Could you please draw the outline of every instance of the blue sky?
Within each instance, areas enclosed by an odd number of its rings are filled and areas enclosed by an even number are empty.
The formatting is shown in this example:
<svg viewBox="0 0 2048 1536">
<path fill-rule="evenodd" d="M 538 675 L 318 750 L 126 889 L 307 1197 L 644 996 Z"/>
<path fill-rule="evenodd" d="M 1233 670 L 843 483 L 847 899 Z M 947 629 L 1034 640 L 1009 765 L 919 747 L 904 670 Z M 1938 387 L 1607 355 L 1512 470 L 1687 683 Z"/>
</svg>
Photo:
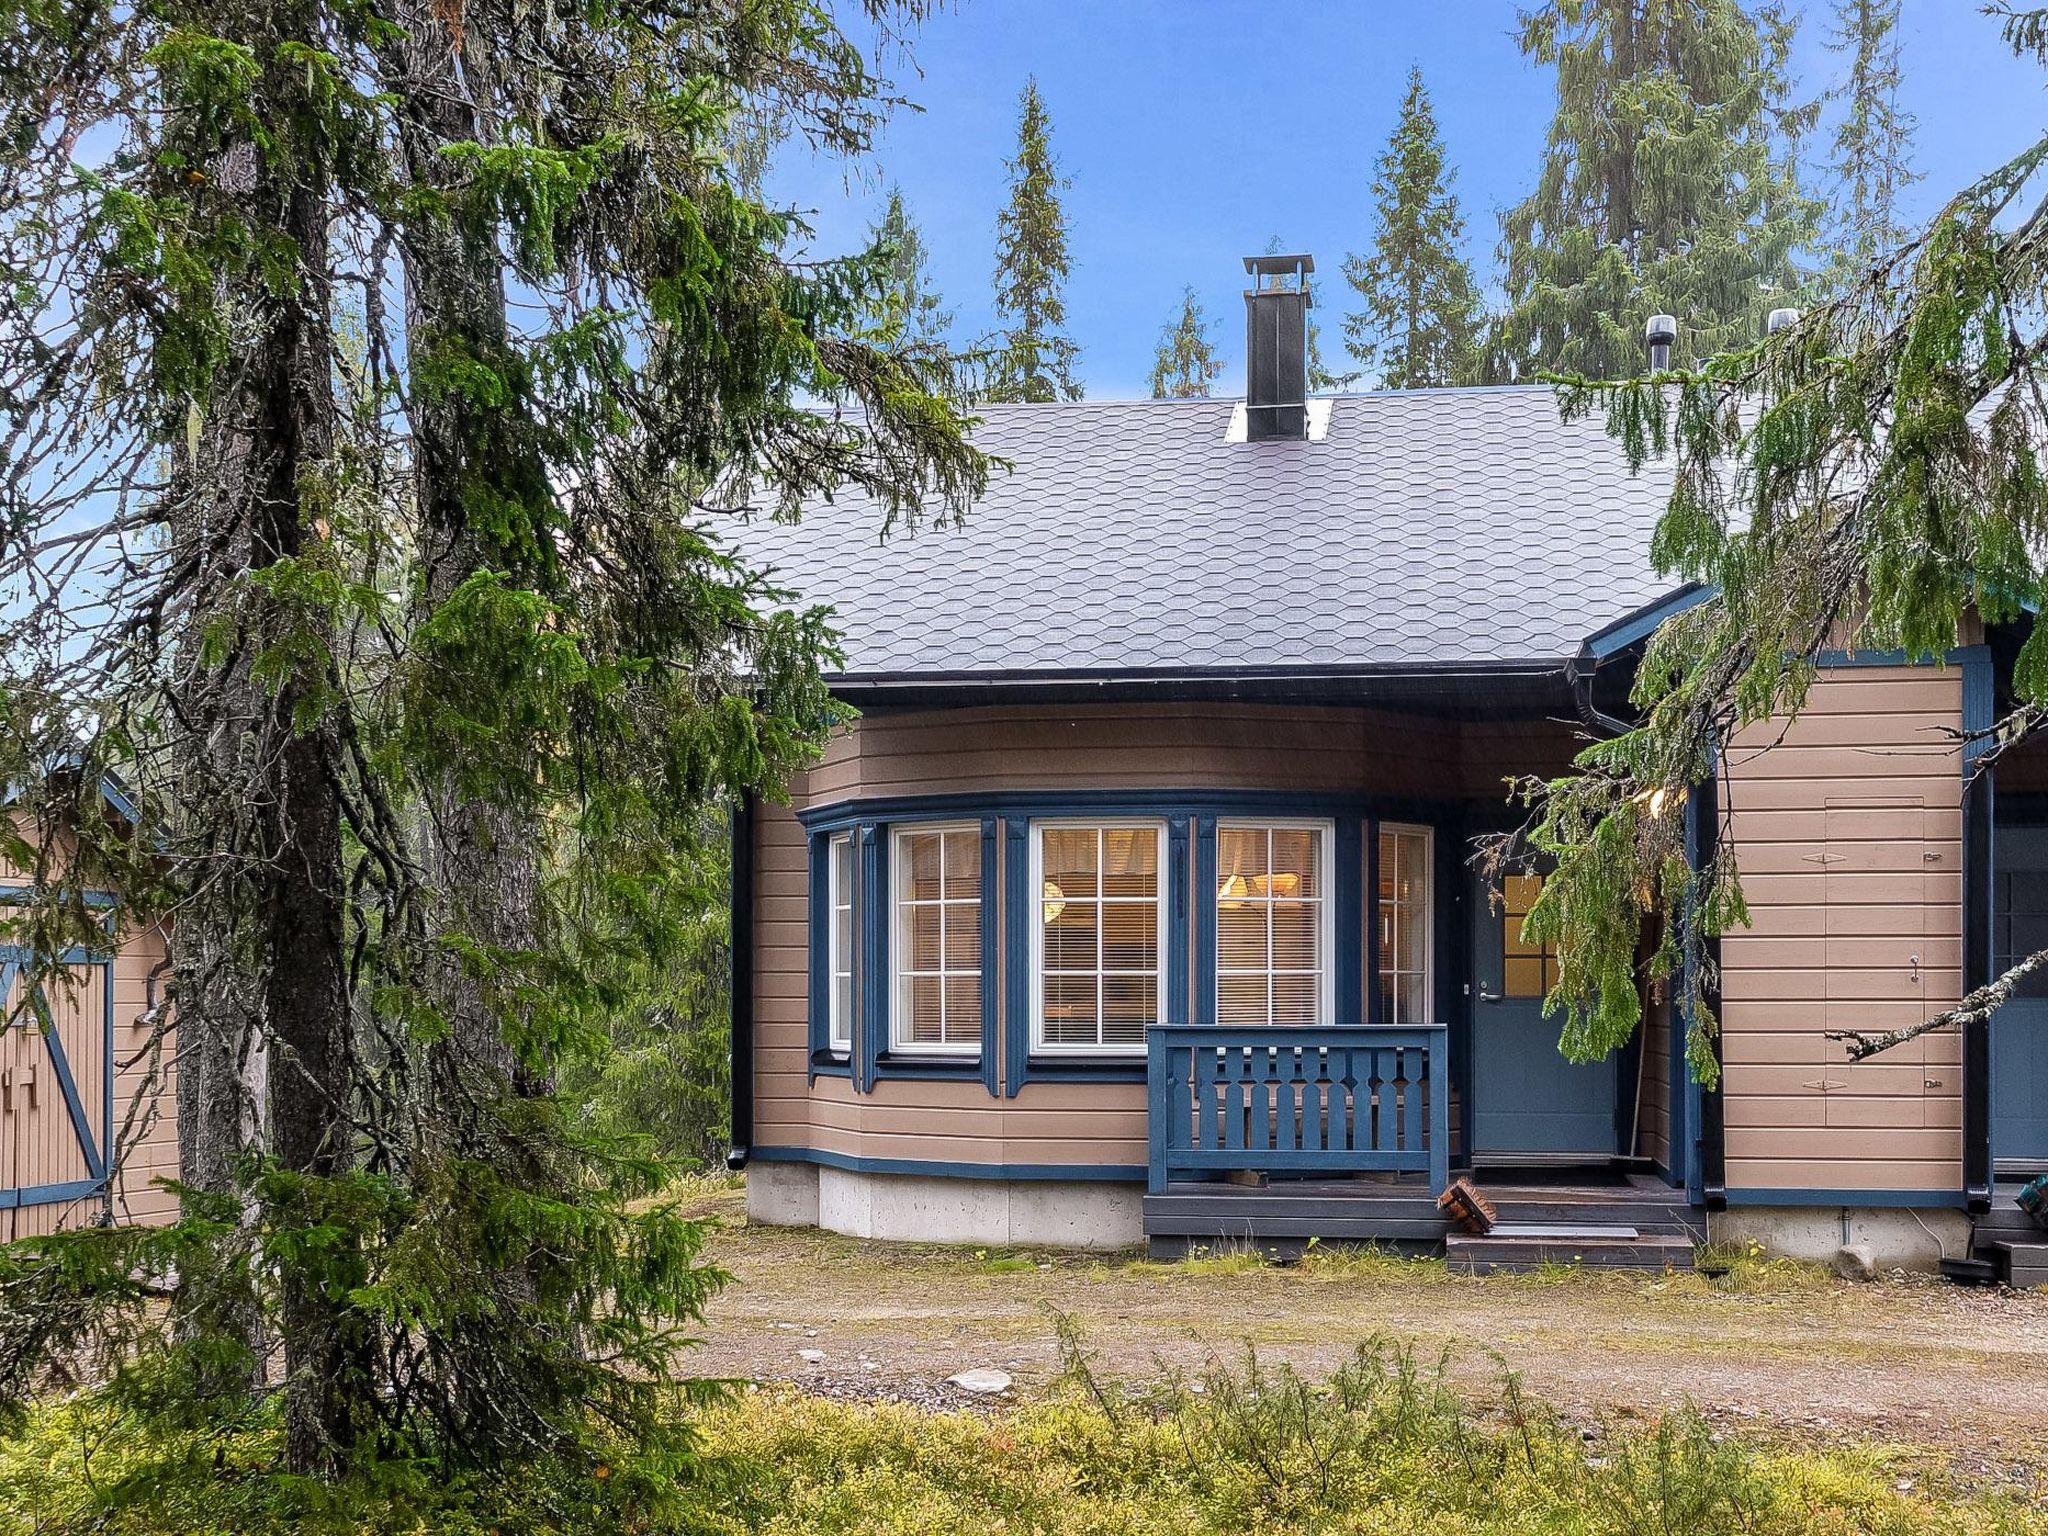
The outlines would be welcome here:
<svg viewBox="0 0 2048 1536">
<path fill-rule="evenodd" d="M 1518 200 L 1534 177 L 1553 101 L 1550 73 L 1525 61 L 1514 46 L 1515 5 L 1490 0 L 961 0 L 925 25 L 897 81 L 923 110 L 898 114 L 871 165 L 854 167 L 786 149 L 769 183 L 774 196 L 814 212 L 819 253 L 858 246 L 883 197 L 884 179 L 900 182 L 931 248 L 934 279 L 967 336 L 989 327 L 995 215 L 1004 195 L 1002 161 L 1013 150 L 1018 92 L 1036 74 L 1054 125 L 1054 148 L 1072 182 L 1066 201 L 1074 269 L 1066 299 L 1091 397 L 1141 396 L 1158 334 L 1188 282 L 1203 298 L 1227 364 L 1218 392 L 1241 389 L 1241 258 L 1275 235 L 1318 258 L 1326 355 L 1347 295 L 1337 271 L 1342 256 L 1369 241 L 1371 160 L 1383 150 L 1410 64 L 1423 68 L 1457 173 L 1470 257 L 1490 276 L 1498 210 Z M 1972 0 L 1904 0 L 1905 105 L 1919 118 L 1910 213 L 1931 212 L 1948 193 L 2043 132 L 2043 71 L 2011 57 Z M 1830 6 L 1805 3 L 1795 67 L 1804 93 L 1829 83 L 1838 61 L 1823 48 Z"/>
</svg>

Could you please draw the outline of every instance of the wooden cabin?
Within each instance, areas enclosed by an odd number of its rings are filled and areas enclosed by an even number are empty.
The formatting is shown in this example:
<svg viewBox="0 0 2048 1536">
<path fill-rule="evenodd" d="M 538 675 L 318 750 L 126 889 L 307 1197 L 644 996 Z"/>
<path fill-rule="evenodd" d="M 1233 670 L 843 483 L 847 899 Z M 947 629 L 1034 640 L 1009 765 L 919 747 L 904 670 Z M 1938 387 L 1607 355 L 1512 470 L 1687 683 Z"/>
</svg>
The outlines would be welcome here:
<svg viewBox="0 0 2048 1536">
<path fill-rule="evenodd" d="M 1541 874 L 1482 890 L 1468 861 L 1474 837 L 1510 819 L 1507 780 L 1556 773 L 1614 717 L 1647 636 L 1703 594 L 1657 575 L 1647 554 L 1670 471 L 1632 472 L 1599 420 L 1564 423 L 1550 388 L 1479 388 L 1304 398 L 1300 283 L 1262 273 L 1246 301 L 1253 367 L 1248 399 L 989 406 L 977 440 L 1012 465 L 959 525 L 883 534 L 879 509 L 849 497 L 744 535 L 744 552 L 805 601 L 833 606 L 846 653 L 833 689 L 860 711 L 809 772 L 741 817 L 735 884 L 734 1152 L 755 1218 L 923 1242 L 1197 1245 L 1361 1239 L 1452 1250 L 1477 1268 L 1503 1256 L 1452 1229 L 1434 1200 L 1450 1177 L 1470 1176 L 1514 1225 L 1579 1234 L 1505 1255 L 1687 1264 L 1698 1237 L 1758 1238 L 1791 1253 L 1867 1244 L 1879 1260 L 1927 1265 L 1965 1248 L 1996 1183 L 2048 1165 L 2048 1014 L 2030 997 L 1985 1030 L 1935 1035 L 1858 1064 L 1827 1033 L 1917 1021 L 2048 937 L 2045 753 L 1977 774 L 1959 732 L 1990 720 L 2017 636 L 1966 633 L 1946 657 L 1831 654 L 1800 720 L 1738 739 L 1682 808 L 1695 858 L 1734 837 L 1755 924 L 1720 941 L 1721 1084 L 1703 1092 L 1683 1067 L 1684 1019 L 1655 994 L 1633 1045 L 1591 1065 L 1565 1061 L 1541 1002 L 1556 962 L 1520 934 Z"/>
</svg>

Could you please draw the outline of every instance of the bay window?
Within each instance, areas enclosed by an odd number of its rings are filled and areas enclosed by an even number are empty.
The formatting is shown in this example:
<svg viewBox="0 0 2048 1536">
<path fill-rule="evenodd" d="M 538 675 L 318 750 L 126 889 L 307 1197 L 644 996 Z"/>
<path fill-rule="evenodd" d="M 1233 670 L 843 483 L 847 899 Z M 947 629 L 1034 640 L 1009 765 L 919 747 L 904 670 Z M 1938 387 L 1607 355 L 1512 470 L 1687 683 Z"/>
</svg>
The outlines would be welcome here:
<svg viewBox="0 0 2048 1536">
<path fill-rule="evenodd" d="M 1216 832 L 1216 1021 L 1222 1026 L 1307 1025 L 1332 1022 L 1331 976 L 1330 825 L 1313 822 L 1219 823 Z"/>
<path fill-rule="evenodd" d="M 1137 1054 L 1143 1052 L 1146 1028 L 1159 1022 L 1165 979 L 1165 826 L 1155 821 L 1033 823 L 1029 889 L 1037 894 L 1032 961 L 1032 1049 L 1051 1054 Z"/>
</svg>

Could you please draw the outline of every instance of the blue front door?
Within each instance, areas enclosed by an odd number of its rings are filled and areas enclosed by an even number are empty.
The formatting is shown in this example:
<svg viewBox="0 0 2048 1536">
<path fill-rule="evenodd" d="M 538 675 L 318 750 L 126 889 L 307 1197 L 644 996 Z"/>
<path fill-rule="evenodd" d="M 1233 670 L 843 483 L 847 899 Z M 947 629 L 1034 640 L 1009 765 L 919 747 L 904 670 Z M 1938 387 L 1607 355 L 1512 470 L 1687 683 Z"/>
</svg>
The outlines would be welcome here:
<svg viewBox="0 0 2048 1536">
<path fill-rule="evenodd" d="M 1541 887 L 1540 875 L 1509 877 L 1497 900 L 1484 882 L 1476 882 L 1473 897 L 1471 1151 L 1496 1162 L 1523 1155 L 1548 1161 L 1576 1157 L 1602 1161 L 1616 1151 L 1616 1068 L 1613 1056 L 1592 1064 L 1572 1064 L 1558 1050 L 1559 1020 L 1544 1018 L 1541 999 L 1556 976 L 1556 958 L 1520 938 L 1521 919 Z"/>
<path fill-rule="evenodd" d="M 2038 972 L 2021 983 L 2018 994 L 1991 1021 L 1991 1134 L 1993 1155 L 2002 1171 L 2017 1173 L 2048 1167 L 2048 977 Z M 1995 837 L 1994 966 L 1997 972 L 2048 945 L 2048 826 L 2000 826 Z"/>
</svg>

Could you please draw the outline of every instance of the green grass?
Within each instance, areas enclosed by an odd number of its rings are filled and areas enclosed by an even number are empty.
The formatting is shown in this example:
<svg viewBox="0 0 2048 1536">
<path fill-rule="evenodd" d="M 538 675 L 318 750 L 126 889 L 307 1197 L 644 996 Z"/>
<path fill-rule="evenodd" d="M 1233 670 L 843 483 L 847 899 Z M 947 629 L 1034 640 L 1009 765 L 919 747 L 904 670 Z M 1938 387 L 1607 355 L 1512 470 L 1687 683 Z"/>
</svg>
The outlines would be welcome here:
<svg viewBox="0 0 2048 1536">
<path fill-rule="evenodd" d="M 50 1404 L 0 1449 L 0 1530 L 146 1536 L 206 1532 L 456 1536 L 684 1532 L 713 1536 L 1000 1536 L 1221 1536 L 1225 1533 L 1433 1533 L 1490 1536 L 2045 1536 L 2048 1516 L 2018 1495 L 1977 1486 L 1925 1449 L 1846 1444 L 1802 1451 L 1722 1435 L 1689 1410 L 1600 1428 L 1567 1424 L 1505 1376 L 1478 1402 L 1451 1389 L 1445 1364 L 1375 1341 L 1327 1378 L 1308 1378 L 1252 1357 L 1135 1387 L 1105 1385 L 1090 1368 L 1071 1324 L 1062 1317 L 1063 1373 L 1049 1396 L 989 1413 L 933 1413 L 904 1406 L 837 1403 L 786 1390 L 743 1392 L 699 1415 L 700 1468 L 658 1524 L 584 1471 L 583 1493 L 561 1475 L 445 1490 L 423 1468 L 410 1497 L 339 1495 L 323 1506 L 271 1470 L 274 1447 L 253 1436 L 194 1457 L 86 1424 L 75 1406 Z"/>
</svg>

